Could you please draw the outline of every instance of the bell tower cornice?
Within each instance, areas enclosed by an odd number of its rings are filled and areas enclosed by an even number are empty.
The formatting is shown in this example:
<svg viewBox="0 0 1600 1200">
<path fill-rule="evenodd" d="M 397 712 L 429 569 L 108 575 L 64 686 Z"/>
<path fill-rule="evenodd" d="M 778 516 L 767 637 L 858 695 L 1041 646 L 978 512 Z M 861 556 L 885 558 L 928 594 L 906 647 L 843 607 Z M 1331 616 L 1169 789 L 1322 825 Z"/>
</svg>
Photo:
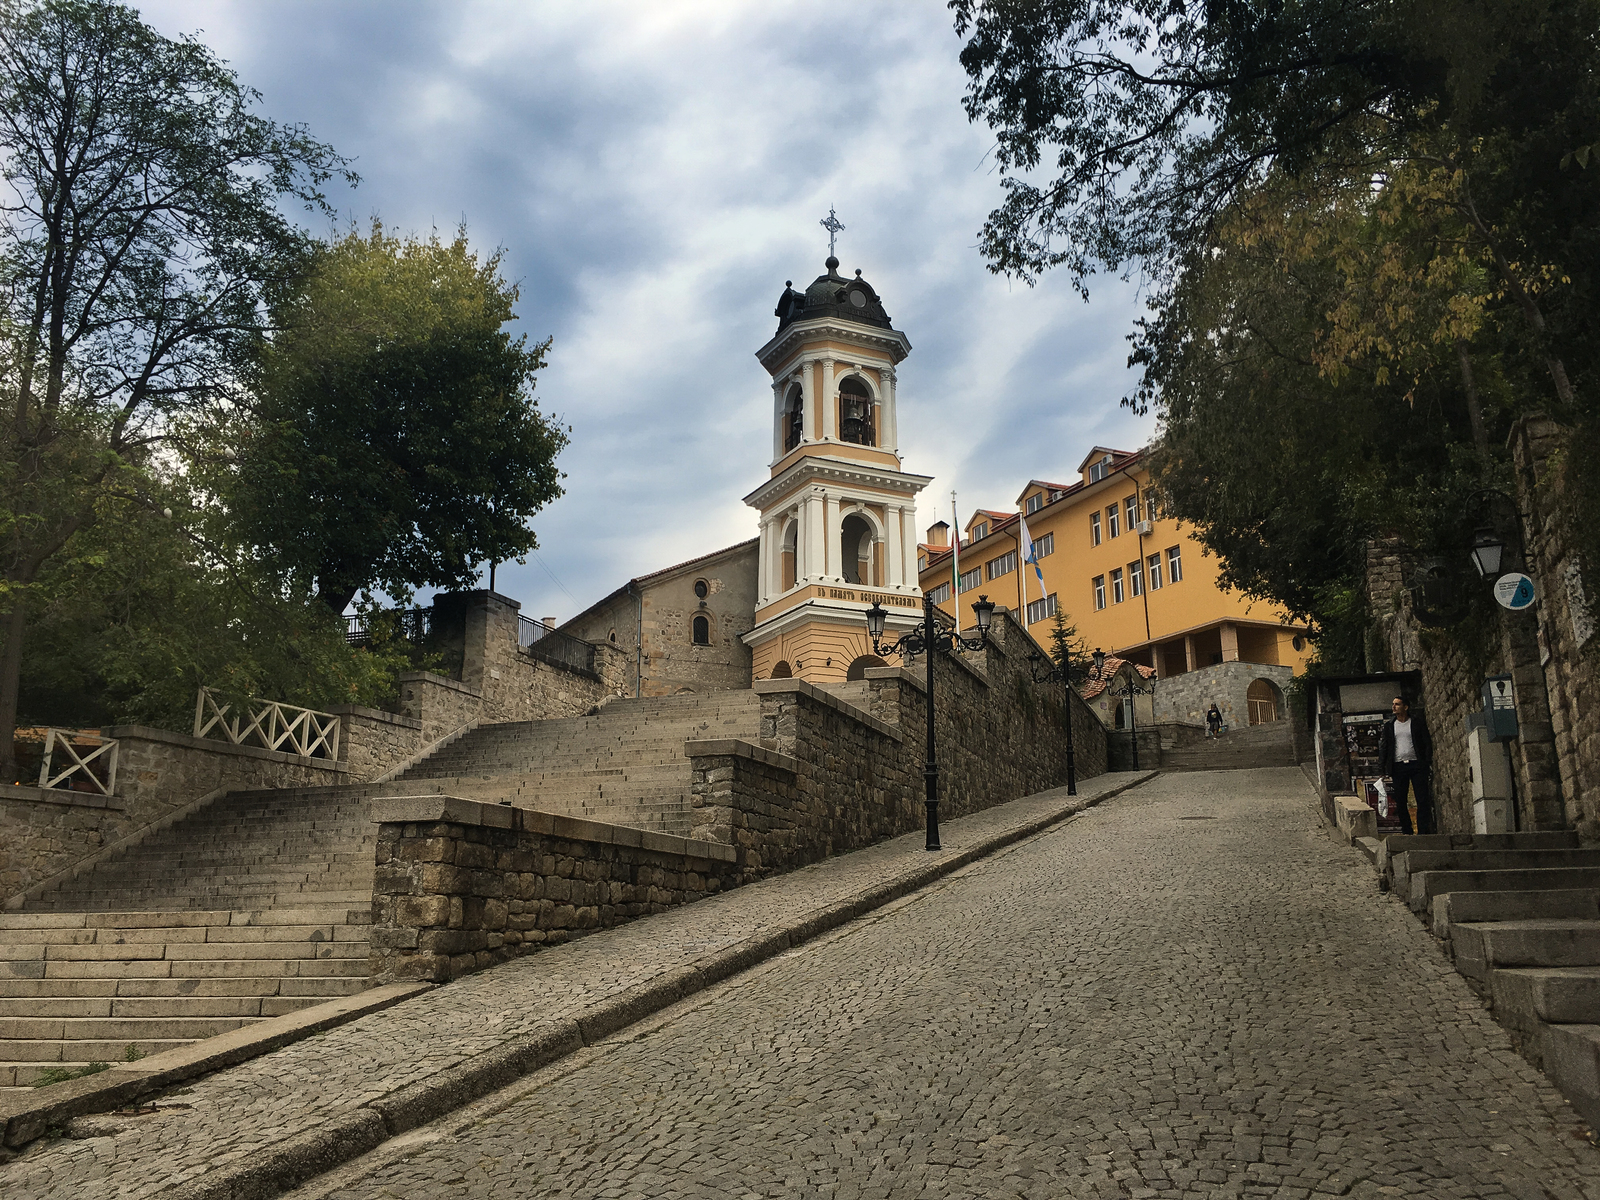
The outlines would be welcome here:
<svg viewBox="0 0 1600 1200">
<path fill-rule="evenodd" d="M 908 356 L 912 348 L 904 333 L 891 329 L 875 329 L 852 321 L 818 318 L 794 322 L 786 326 L 756 352 L 756 356 L 769 373 L 775 375 L 792 365 L 791 360 L 809 345 L 837 344 L 841 343 L 858 348 L 870 355 L 878 355 L 887 359 L 891 365 L 897 365 Z"/>
</svg>

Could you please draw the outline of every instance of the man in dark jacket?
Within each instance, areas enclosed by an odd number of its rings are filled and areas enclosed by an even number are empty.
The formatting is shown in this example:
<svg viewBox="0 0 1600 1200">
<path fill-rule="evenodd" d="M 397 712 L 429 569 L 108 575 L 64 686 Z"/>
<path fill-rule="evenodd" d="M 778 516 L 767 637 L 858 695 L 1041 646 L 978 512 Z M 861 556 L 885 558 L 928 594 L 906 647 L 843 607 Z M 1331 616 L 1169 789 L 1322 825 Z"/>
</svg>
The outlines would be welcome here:
<svg viewBox="0 0 1600 1200">
<path fill-rule="evenodd" d="M 1393 716 L 1385 722 L 1380 749 L 1380 772 L 1394 781 L 1389 793 L 1398 810 L 1404 833 L 1413 833 L 1407 800 L 1409 790 L 1414 788 L 1417 805 L 1417 832 L 1427 834 L 1436 832 L 1430 785 L 1432 742 L 1423 715 L 1411 713 L 1407 701 L 1398 697 L 1392 701 Z"/>
</svg>

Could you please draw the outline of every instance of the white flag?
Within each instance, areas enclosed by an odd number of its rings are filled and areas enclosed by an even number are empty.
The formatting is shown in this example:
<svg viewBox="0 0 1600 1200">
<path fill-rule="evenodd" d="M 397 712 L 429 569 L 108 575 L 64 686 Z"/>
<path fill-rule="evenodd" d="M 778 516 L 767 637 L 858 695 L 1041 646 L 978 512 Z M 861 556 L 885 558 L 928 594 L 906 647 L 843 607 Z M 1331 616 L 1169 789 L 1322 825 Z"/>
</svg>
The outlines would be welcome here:
<svg viewBox="0 0 1600 1200">
<path fill-rule="evenodd" d="M 1045 598 L 1044 583 L 1038 560 L 1037 550 L 1026 525 L 1025 517 L 1019 517 L 1020 531 L 1020 546 L 1023 562 L 1032 566 L 1039 583 L 1041 600 Z M 1028 624 L 1025 611 L 1025 625 Z"/>
</svg>

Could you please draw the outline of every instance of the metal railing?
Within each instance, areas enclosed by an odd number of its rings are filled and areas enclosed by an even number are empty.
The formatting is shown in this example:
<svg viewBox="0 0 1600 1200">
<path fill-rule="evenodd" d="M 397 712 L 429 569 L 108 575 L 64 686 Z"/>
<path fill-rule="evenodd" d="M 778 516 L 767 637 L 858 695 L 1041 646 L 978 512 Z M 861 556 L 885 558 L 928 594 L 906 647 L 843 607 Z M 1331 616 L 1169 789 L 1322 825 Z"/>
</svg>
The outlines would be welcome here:
<svg viewBox="0 0 1600 1200">
<path fill-rule="evenodd" d="M 393 616 L 397 624 L 396 633 L 401 639 L 414 643 L 421 643 L 431 633 L 433 609 L 429 608 L 400 609 L 384 615 Z M 368 614 L 346 615 L 346 638 L 348 645 L 368 645 L 372 639 L 372 617 Z"/>
<path fill-rule="evenodd" d="M 253 699 L 246 701 L 246 712 L 233 715 L 232 705 L 218 703 L 210 688 L 201 688 L 198 693 L 193 736 L 224 740 L 236 745 L 250 745 L 304 756 L 337 759 L 340 739 L 340 720 L 335 715 L 267 700 Z M 212 729 L 220 730 L 221 736 L 211 734 Z"/>
<path fill-rule="evenodd" d="M 52 728 L 47 731 L 38 786 L 42 789 L 88 790 L 107 797 L 113 794 L 116 780 L 118 740 L 94 734 Z M 54 771 L 54 763 L 58 757 L 67 763 L 60 771 Z M 92 746 L 87 753 L 79 753 L 86 742 Z M 87 789 L 75 785 L 88 783 Z"/>
<path fill-rule="evenodd" d="M 519 614 L 519 646 L 527 650 L 536 657 L 554 664 L 590 674 L 594 674 L 594 647 L 589 643 L 557 630 L 541 621 Z"/>
</svg>

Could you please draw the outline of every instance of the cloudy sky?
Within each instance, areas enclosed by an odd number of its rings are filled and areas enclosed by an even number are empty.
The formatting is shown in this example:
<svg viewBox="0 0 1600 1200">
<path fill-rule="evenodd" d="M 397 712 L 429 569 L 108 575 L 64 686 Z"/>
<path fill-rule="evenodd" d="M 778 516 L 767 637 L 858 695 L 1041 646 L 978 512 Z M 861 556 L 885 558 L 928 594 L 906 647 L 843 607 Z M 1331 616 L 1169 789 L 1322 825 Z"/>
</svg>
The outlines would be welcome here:
<svg viewBox="0 0 1600 1200">
<path fill-rule="evenodd" d="M 542 548 L 523 565 L 502 565 L 496 583 L 531 615 L 567 618 L 626 579 L 755 535 L 756 517 L 739 499 L 764 479 L 771 446 L 769 379 L 752 354 L 775 332 L 774 304 L 788 278 L 802 287 L 821 271 L 828 243 L 817 221 L 837 207 L 843 272 L 861 268 L 915 348 L 901 368 L 899 429 L 905 469 L 935 476 L 918 512 L 921 527 L 948 513 L 952 487 L 962 507 L 1010 507 L 1027 478 L 1066 478 L 1094 443 L 1136 447 L 1154 431 L 1117 404 L 1130 385 L 1125 336 L 1140 308 L 1130 285 L 1102 279 L 1086 306 L 1060 275 L 1031 289 L 988 274 L 975 248 L 977 231 L 1000 195 L 988 131 L 965 120 L 958 42 L 942 0 L 751 0 L 428 3 L 421 0 L 164 0 L 139 6 L 147 20 L 169 36 L 195 32 L 264 95 L 265 115 L 300 123 L 356 161 L 361 187 L 335 197 L 346 216 L 420 232 L 466 222 L 474 245 L 506 248 L 506 274 L 521 285 L 520 331 L 555 342 L 536 394 L 571 430 L 565 495 L 534 520 Z"/>
</svg>

